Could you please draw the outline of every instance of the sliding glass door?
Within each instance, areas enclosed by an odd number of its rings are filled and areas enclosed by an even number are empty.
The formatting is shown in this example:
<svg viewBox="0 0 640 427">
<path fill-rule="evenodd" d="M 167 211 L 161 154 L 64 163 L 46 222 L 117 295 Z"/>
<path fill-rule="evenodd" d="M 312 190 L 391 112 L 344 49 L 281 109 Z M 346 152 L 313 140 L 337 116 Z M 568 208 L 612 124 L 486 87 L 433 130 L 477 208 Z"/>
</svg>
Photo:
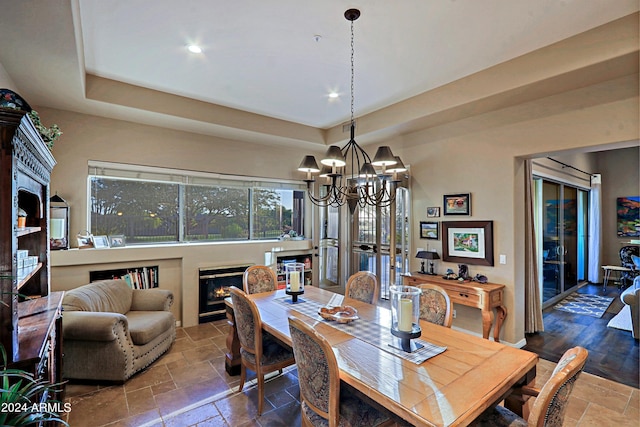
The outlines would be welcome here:
<svg viewBox="0 0 640 427">
<path fill-rule="evenodd" d="M 380 296 L 387 299 L 390 285 L 402 284 L 402 274 L 408 272 L 409 261 L 410 235 L 409 220 L 410 204 L 409 189 L 399 186 L 396 193 L 396 202 L 386 207 L 358 206 L 352 214 L 347 206 L 338 208 L 329 206 L 319 208 L 320 219 L 319 264 L 320 287 L 339 292 L 343 291 L 348 277 L 359 271 L 369 271 L 377 276 L 381 289 Z"/>
<path fill-rule="evenodd" d="M 536 227 L 538 235 L 539 263 L 542 269 L 541 273 L 543 306 L 550 305 L 575 288 L 586 278 L 587 237 L 586 233 L 588 221 L 588 191 L 569 185 L 542 178 L 535 178 L 536 194 Z"/>
</svg>

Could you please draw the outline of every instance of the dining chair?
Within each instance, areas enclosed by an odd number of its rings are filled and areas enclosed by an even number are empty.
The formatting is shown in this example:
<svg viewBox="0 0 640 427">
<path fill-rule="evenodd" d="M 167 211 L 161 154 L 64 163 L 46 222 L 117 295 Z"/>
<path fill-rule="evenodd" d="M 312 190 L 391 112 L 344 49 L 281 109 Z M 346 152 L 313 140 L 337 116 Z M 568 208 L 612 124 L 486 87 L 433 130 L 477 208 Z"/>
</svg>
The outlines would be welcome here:
<svg viewBox="0 0 640 427">
<path fill-rule="evenodd" d="M 636 276 L 640 275 L 640 268 L 637 267 L 634 262 L 633 257 L 637 257 L 640 256 L 640 247 L 633 245 L 631 246 L 623 246 L 619 251 L 620 258 L 621 262 L 620 265 L 629 269 L 629 271 L 624 271 L 620 272 L 620 280 L 623 286 L 627 287 L 627 283 L 630 284 L 632 283 Z"/>
<path fill-rule="evenodd" d="M 433 284 L 422 284 L 417 287 L 422 290 L 420 297 L 420 319 L 436 324 L 451 328 L 453 317 L 453 304 L 445 290 L 440 286 Z"/>
<path fill-rule="evenodd" d="M 277 290 L 277 277 L 274 271 L 269 267 L 262 265 L 255 265 L 247 268 L 243 275 L 243 286 L 244 290 L 247 294 L 251 294 L 264 292 L 268 292 Z"/>
<path fill-rule="evenodd" d="M 365 271 L 360 271 L 350 276 L 347 282 L 345 290 L 345 296 L 349 298 L 361 301 L 370 304 L 376 304 L 378 300 L 379 292 L 378 284 L 376 276 L 372 273 Z"/>
<path fill-rule="evenodd" d="M 233 285 L 230 290 L 235 320 L 235 324 L 240 344 L 241 366 L 241 376 L 238 392 L 242 391 L 246 378 L 246 370 L 250 369 L 256 374 L 258 385 L 258 415 L 262 415 L 264 396 L 264 378 L 265 374 L 276 371 L 282 373 L 282 369 L 295 363 L 292 350 L 283 345 L 272 336 L 262 330 L 262 321 L 257 307 L 253 301 L 249 299 L 246 293 Z"/>
<path fill-rule="evenodd" d="M 327 426 L 331 427 L 346 426 L 356 427 L 385 426 L 396 424 L 385 409 L 372 402 L 368 403 L 359 398 L 355 390 L 348 390 L 344 384 L 340 382 L 338 363 L 329 342 L 305 322 L 289 315 L 288 319 L 294 354 L 296 359 L 300 392 L 302 426 Z"/>
<path fill-rule="evenodd" d="M 496 406 L 483 414 L 470 426 L 513 426 L 562 427 L 568 402 L 576 380 L 582 371 L 588 356 L 588 350 L 578 346 L 566 351 L 561 358 L 548 381 L 540 389 L 526 386 L 516 390 L 516 393 L 528 396 L 535 396 L 535 400 L 532 406 L 528 419 L 525 420 L 502 406 Z"/>
</svg>

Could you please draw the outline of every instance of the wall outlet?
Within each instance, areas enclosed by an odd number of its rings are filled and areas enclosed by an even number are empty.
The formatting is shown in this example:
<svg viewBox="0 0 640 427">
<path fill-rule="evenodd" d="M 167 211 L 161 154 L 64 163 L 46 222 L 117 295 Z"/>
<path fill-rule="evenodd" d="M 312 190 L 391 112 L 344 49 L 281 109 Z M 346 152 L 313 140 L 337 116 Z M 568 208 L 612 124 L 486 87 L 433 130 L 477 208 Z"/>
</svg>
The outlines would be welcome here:
<svg viewBox="0 0 640 427">
<path fill-rule="evenodd" d="M 455 308 L 453 311 L 453 318 L 456 318 L 457 313 L 456 312 Z"/>
</svg>

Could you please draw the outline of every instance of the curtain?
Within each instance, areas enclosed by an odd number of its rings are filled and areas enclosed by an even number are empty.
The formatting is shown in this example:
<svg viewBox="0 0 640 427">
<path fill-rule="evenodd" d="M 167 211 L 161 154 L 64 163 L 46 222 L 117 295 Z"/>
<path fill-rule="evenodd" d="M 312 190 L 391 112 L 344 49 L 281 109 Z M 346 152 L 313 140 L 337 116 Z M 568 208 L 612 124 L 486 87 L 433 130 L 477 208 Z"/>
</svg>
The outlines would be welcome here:
<svg viewBox="0 0 640 427">
<path fill-rule="evenodd" d="M 589 217 L 588 248 L 589 252 L 588 257 L 589 261 L 588 270 L 588 280 L 592 283 L 600 283 L 601 248 L 602 244 L 601 199 L 601 174 L 593 174 L 591 181 L 591 187 L 589 205 Z"/>
<path fill-rule="evenodd" d="M 536 246 L 536 236 L 534 222 L 534 195 L 533 186 L 532 163 L 531 159 L 526 159 L 524 164 L 525 168 L 525 333 L 531 333 L 544 331 L 538 271 L 538 260 Z"/>
</svg>

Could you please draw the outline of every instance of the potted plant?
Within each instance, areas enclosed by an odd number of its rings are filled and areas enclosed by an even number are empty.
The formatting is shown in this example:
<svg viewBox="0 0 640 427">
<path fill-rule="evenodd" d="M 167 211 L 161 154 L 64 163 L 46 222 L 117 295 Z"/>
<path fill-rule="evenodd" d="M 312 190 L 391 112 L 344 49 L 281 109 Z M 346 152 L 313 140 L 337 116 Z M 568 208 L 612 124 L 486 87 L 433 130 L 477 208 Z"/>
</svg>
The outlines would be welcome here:
<svg viewBox="0 0 640 427">
<path fill-rule="evenodd" d="M 44 380 L 35 377 L 32 373 L 19 369 L 7 368 L 7 356 L 5 348 L 0 345 L 0 351 L 2 355 L 2 365 L 0 369 L 0 426 L 23 426 L 36 425 L 43 422 L 54 422 L 68 427 L 68 423 L 63 420 L 58 413 L 70 411 L 70 403 L 65 404 L 50 397 L 60 384 L 51 384 Z M 41 399 L 44 394 L 45 398 Z"/>
<path fill-rule="evenodd" d="M 47 145 L 50 150 L 53 147 L 54 143 L 62 134 L 61 130 L 57 124 L 53 124 L 51 127 L 47 127 L 41 123 L 41 120 L 36 110 L 32 110 L 28 113 L 35 127 L 41 136 L 43 140 Z"/>
</svg>

